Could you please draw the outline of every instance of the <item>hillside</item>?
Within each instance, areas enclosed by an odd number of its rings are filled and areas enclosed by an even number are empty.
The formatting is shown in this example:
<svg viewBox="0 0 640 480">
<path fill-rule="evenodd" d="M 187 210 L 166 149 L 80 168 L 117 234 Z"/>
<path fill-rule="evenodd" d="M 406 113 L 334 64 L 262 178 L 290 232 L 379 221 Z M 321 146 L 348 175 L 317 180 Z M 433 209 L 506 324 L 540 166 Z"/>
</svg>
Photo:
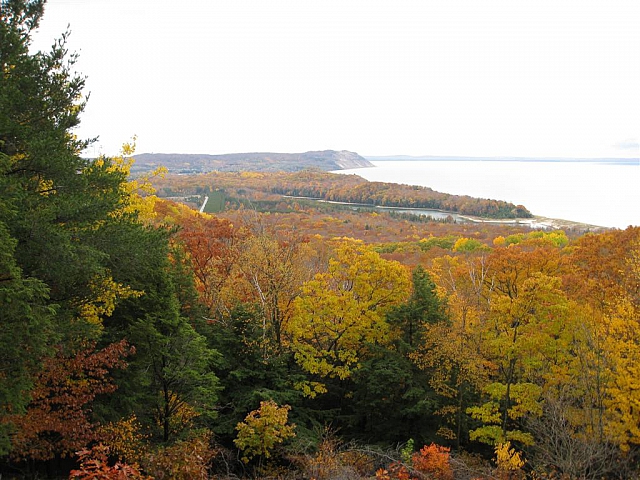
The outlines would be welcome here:
<svg viewBox="0 0 640 480">
<path fill-rule="evenodd" d="M 152 170 L 160 166 L 164 166 L 172 173 L 203 173 L 213 171 L 283 171 L 292 172 L 307 169 L 318 169 L 327 171 L 374 166 L 370 162 L 356 153 L 343 150 L 344 151 L 325 150 L 327 151 L 313 151 L 302 153 L 241 153 L 214 155 L 200 154 L 182 154 L 146 153 L 135 156 L 136 162 L 133 169 L 134 173 Z"/>
</svg>

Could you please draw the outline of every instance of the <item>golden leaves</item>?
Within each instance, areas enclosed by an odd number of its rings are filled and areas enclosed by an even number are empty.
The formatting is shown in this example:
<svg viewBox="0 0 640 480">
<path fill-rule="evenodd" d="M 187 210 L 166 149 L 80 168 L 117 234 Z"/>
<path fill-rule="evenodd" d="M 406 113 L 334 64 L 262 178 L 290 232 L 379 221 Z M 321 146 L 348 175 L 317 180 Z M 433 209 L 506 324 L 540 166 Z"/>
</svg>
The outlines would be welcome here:
<svg viewBox="0 0 640 480">
<path fill-rule="evenodd" d="M 301 294 L 294 302 L 294 312 L 287 329 L 292 339 L 291 347 L 299 364 L 308 372 L 323 377 L 346 379 L 358 365 L 367 343 L 387 344 L 392 340 L 389 326 L 384 317 L 386 310 L 407 298 L 410 286 L 408 271 L 397 262 L 384 260 L 370 248 L 357 241 L 345 239 L 338 241 L 326 272 L 317 274 L 314 278 L 303 285 Z"/>
<path fill-rule="evenodd" d="M 249 413 L 243 422 L 238 423 L 236 427 L 238 434 L 233 443 L 244 452 L 242 459 L 247 464 L 251 458 L 257 455 L 269 458 L 272 450 L 276 445 L 283 442 L 287 439 L 295 436 L 295 424 L 288 424 L 288 413 L 290 409 L 290 405 L 279 406 L 272 400 L 260 402 L 260 408 Z"/>
<path fill-rule="evenodd" d="M 89 286 L 93 297 L 78 305 L 78 316 L 90 324 L 97 326 L 102 327 L 102 318 L 111 316 L 119 300 L 130 298 L 136 298 L 141 296 L 143 292 L 137 291 L 125 285 L 115 282 L 111 276 L 98 276 L 93 279 Z"/>
</svg>

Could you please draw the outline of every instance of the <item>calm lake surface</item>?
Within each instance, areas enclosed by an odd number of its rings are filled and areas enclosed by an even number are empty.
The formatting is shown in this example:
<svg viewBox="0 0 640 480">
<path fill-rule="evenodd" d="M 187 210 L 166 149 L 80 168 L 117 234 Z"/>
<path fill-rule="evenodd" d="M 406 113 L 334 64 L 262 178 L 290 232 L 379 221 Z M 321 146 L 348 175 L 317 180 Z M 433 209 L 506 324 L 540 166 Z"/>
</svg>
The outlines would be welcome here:
<svg viewBox="0 0 640 480">
<path fill-rule="evenodd" d="M 575 161 L 550 161 L 430 160 L 426 161 L 371 161 L 376 167 L 336 171 L 342 174 L 356 174 L 370 181 L 376 181 L 425 186 L 440 192 L 501 200 L 524 205 L 535 215 L 587 223 L 600 226 L 624 228 L 630 225 L 640 226 L 640 163 L 636 161 L 605 162 Z"/>
</svg>

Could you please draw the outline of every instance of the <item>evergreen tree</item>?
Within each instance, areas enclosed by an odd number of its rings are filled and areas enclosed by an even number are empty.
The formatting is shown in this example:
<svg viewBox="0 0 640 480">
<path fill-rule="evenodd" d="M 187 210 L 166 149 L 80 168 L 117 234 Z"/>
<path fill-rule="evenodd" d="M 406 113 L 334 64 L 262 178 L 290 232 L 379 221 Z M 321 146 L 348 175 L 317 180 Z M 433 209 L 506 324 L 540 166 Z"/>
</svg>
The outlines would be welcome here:
<svg viewBox="0 0 640 480">
<path fill-rule="evenodd" d="M 435 434 L 437 427 L 433 414 L 440 404 L 434 391 L 429 387 L 429 373 L 419 369 L 409 357 L 423 342 L 424 325 L 446 320 L 442 305 L 435 293 L 435 285 L 426 271 L 418 265 L 412 273 L 412 294 L 406 302 L 396 306 L 387 313 L 387 321 L 394 330 L 395 342 L 390 346 L 371 346 L 371 357 L 366 359 L 354 377 L 352 400 L 348 408 L 350 425 L 345 431 L 363 440 L 387 443 L 402 443 L 412 438 L 420 444 L 436 440 Z"/>
<path fill-rule="evenodd" d="M 0 220 L 0 378 L 0 420 L 13 412 L 23 412 L 29 399 L 28 393 L 32 385 L 31 376 L 38 366 L 38 359 L 46 352 L 46 345 L 53 309 L 47 305 L 48 291 L 45 285 L 36 279 L 24 277 L 20 268 L 16 265 L 13 255 L 16 241 L 9 236 L 5 223 Z M 13 428 L 11 424 L 0 421 L 0 455 L 8 453 L 10 446 L 9 435 Z M 0 212 L 4 211 L 0 204 Z"/>
<path fill-rule="evenodd" d="M 73 72 L 76 56 L 67 52 L 65 33 L 48 52 L 30 53 L 31 36 L 43 16 L 44 0 L 6 0 L 0 6 L 0 302 L 0 455 L 10 452 L 10 433 L 14 428 L 7 419 L 28 409 L 34 379 L 41 368 L 43 357 L 56 351 L 71 356 L 93 340 L 102 348 L 126 338 L 136 352 L 130 359 L 129 371 L 117 374 L 118 396 L 86 407 L 102 418 L 116 420 L 135 412 L 150 425 L 161 422 L 160 438 L 166 441 L 177 435 L 181 421 L 188 427 L 196 417 L 208 419 L 217 400 L 217 379 L 212 370 L 217 355 L 196 330 L 198 309 L 188 268 L 170 247 L 171 230 L 146 223 L 140 201 L 128 176 L 130 166 L 124 158 L 83 159 L 81 153 L 92 141 L 78 140 L 73 133 L 86 103 L 82 95 L 85 79 Z"/>
<path fill-rule="evenodd" d="M 50 261 L 62 257 L 73 257 L 74 249 L 69 235 L 61 234 L 62 216 L 71 209 L 73 194 L 89 183 L 76 173 L 85 166 L 77 154 L 86 144 L 70 137 L 70 129 L 76 125 L 84 104 L 78 99 L 85 80 L 69 72 L 76 58 L 65 59 L 64 38 L 55 44 L 49 53 L 29 54 L 31 32 L 37 27 L 43 13 L 44 1 L 7 0 L 0 5 L 0 323 L 0 417 L 23 411 L 29 399 L 32 377 L 41 357 L 55 338 L 52 322 L 55 313 L 62 309 L 55 298 L 61 290 L 53 286 Z M 10 450 L 8 433 L 13 427 L 5 422 L 0 422 L 0 455 Z M 58 242 L 66 237 L 66 250 Z M 66 271 L 55 273 L 63 278 Z M 52 252 L 58 252 L 55 256 L 47 257 Z"/>
<path fill-rule="evenodd" d="M 101 229 L 128 199 L 121 195 L 121 186 L 127 178 L 123 172 L 112 168 L 108 161 L 92 162 L 81 158 L 80 153 L 91 142 L 77 140 L 73 133 L 85 104 L 82 94 L 85 79 L 72 72 L 76 57 L 66 50 L 66 33 L 54 44 L 50 52 L 29 53 L 32 32 L 38 25 L 43 13 L 44 1 L 10 0 L 2 3 L 0 14 L 0 183 L 3 205 L 2 221 L 5 225 L 9 236 L 15 240 L 13 254 L 16 264 L 27 278 L 36 278 L 48 286 L 50 303 L 56 305 L 57 331 L 67 337 L 87 335 L 83 325 L 71 321 L 81 316 L 82 307 L 98 297 L 96 281 L 110 277 L 105 262 L 109 255 L 94 242 Z"/>
<path fill-rule="evenodd" d="M 420 346 L 425 325 L 444 321 L 446 317 L 443 307 L 435 292 L 435 285 L 428 272 L 423 267 L 419 266 L 414 269 L 412 276 L 412 294 L 409 300 L 390 311 L 387 317 L 388 322 L 397 329 L 399 336 L 398 349 L 405 352 L 414 351 L 416 347 Z"/>
<path fill-rule="evenodd" d="M 260 307 L 246 304 L 238 306 L 231 311 L 228 317 L 211 325 L 207 336 L 214 349 L 223 353 L 218 370 L 221 383 L 224 388 L 220 395 L 221 408 L 219 417 L 216 421 L 214 430 L 222 442 L 230 446 L 237 424 L 262 401 L 273 400 L 280 404 L 288 404 L 292 406 L 292 416 L 304 429 L 305 417 L 309 412 L 301 408 L 302 394 L 293 387 L 297 381 L 302 381 L 306 377 L 293 359 L 291 352 L 283 352 L 265 359 L 262 354 L 262 333 L 260 327 Z"/>
</svg>

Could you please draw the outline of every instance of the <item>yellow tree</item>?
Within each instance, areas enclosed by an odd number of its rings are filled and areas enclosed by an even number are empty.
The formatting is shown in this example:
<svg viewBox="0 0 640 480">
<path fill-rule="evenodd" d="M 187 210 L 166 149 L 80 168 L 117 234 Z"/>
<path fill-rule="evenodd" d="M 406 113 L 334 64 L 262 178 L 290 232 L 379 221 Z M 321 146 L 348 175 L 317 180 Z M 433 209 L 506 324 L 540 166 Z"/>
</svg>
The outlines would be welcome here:
<svg viewBox="0 0 640 480">
<path fill-rule="evenodd" d="M 289 405 L 279 406 L 272 400 L 260 402 L 260 408 L 249 413 L 243 422 L 238 423 L 236 427 L 238 434 L 234 442 L 244 453 L 242 459 L 247 464 L 252 457 L 257 455 L 265 458 L 269 458 L 275 446 L 295 436 L 295 424 L 288 424 Z"/>
<path fill-rule="evenodd" d="M 424 343 L 411 357 L 418 366 L 431 372 L 430 385 L 439 395 L 452 400 L 438 411 L 450 425 L 439 429 L 439 434 L 450 439 L 456 439 L 459 445 L 462 440 L 464 426 L 466 422 L 465 409 L 469 395 L 476 391 L 486 382 L 491 366 L 480 354 L 478 337 L 488 309 L 487 298 L 491 291 L 490 284 L 486 281 L 488 274 L 486 254 L 468 254 L 460 256 L 446 256 L 434 259 L 431 272 L 439 290 L 439 295 L 446 300 L 448 320 L 425 325 Z"/>
<path fill-rule="evenodd" d="M 569 302 L 561 288 L 560 272 L 561 262 L 559 251 L 552 243 L 544 239 L 532 239 L 504 248 L 498 248 L 489 257 L 490 274 L 485 281 L 491 285 L 487 323 L 482 327 L 480 347 L 484 358 L 493 364 L 494 372 L 489 381 L 483 388 L 486 398 L 486 403 L 467 409 L 473 417 L 483 422 L 483 426 L 471 432 L 470 438 L 496 445 L 511 439 L 527 444 L 533 443 L 532 435 L 520 429 L 519 422 L 528 416 L 538 416 L 542 413 L 540 400 L 545 379 L 541 373 L 552 364 L 558 362 L 557 356 L 562 349 L 558 347 L 558 342 L 568 324 Z"/>
<path fill-rule="evenodd" d="M 495 375 L 483 389 L 488 398 L 487 402 L 480 406 L 470 408 L 469 413 L 486 424 L 471 433 L 471 438 L 492 444 L 502 443 L 507 440 L 516 440 L 528 445 L 534 442 L 531 435 L 519 429 L 518 421 L 529 415 L 538 416 L 542 413 L 541 397 L 544 381 L 544 373 L 559 351 L 557 344 L 568 317 L 568 302 L 560 288 L 560 279 L 536 272 L 520 284 L 517 298 L 499 294 L 492 302 L 488 324 L 483 333 L 482 348 L 484 356 L 496 366 Z"/>
<path fill-rule="evenodd" d="M 607 422 L 605 428 L 605 434 L 616 441 L 623 450 L 628 450 L 631 444 L 640 445 L 640 244 L 640 234 L 631 244 L 631 248 L 625 262 L 628 267 L 624 291 L 610 300 L 599 332 L 604 339 L 604 346 L 608 359 L 607 365 L 611 372 L 610 380 L 606 387 L 607 396 L 605 402 L 607 410 Z"/>
<path fill-rule="evenodd" d="M 136 137 L 134 136 L 131 141 L 122 145 L 120 155 L 107 158 L 102 156 L 97 159 L 86 168 L 87 171 L 100 169 L 106 167 L 106 173 L 122 175 L 127 181 L 120 184 L 121 207 L 111 213 L 111 217 L 120 217 L 133 214 L 141 221 L 148 223 L 155 218 L 154 207 L 157 199 L 155 189 L 152 184 L 152 179 L 163 178 L 167 171 L 166 167 L 160 167 L 148 173 L 131 178 L 131 169 L 135 162 L 134 154 L 136 147 Z"/>
<path fill-rule="evenodd" d="M 562 473 L 574 478 L 602 478 L 612 473 L 621 474 L 634 456 L 623 453 L 639 443 L 640 375 L 640 331 L 638 294 L 640 290 L 638 267 L 640 229 L 628 229 L 624 231 L 611 231 L 603 234 L 583 236 L 568 247 L 567 263 L 563 279 L 564 289 L 569 298 L 569 318 L 565 321 L 564 332 L 555 341 L 558 352 L 557 361 L 542 368 L 544 380 L 543 416 L 528 423 L 537 439 L 532 462 L 541 465 L 553 465 Z"/>
<path fill-rule="evenodd" d="M 285 341 L 283 334 L 293 312 L 293 302 L 300 292 L 301 285 L 313 275 L 308 265 L 315 254 L 309 243 L 299 238 L 279 238 L 274 234 L 263 232 L 245 239 L 239 246 L 240 254 L 234 272 L 237 278 L 235 289 L 244 291 L 244 301 L 254 301 L 259 305 L 262 323 L 262 350 L 264 359 L 274 350 L 277 354 L 281 352 Z"/>
<path fill-rule="evenodd" d="M 294 312 L 287 328 L 292 342 L 291 346 L 297 362 L 308 372 L 322 378 L 348 378 L 356 368 L 369 343 L 387 344 L 390 340 L 390 329 L 385 319 L 385 314 L 389 308 L 403 301 L 408 297 L 410 289 L 409 272 L 397 262 L 385 260 L 361 242 L 349 239 L 338 241 L 335 250 L 334 257 L 330 259 L 327 272 L 318 274 L 303 285 L 301 294 L 294 302 Z M 324 385 L 319 382 L 300 386 L 307 395 L 324 392 Z"/>
<path fill-rule="evenodd" d="M 587 235 L 578 240 L 570 255 L 571 269 L 567 277 L 568 292 L 580 303 L 581 316 L 579 341 L 574 346 L 575 356 L 573 370 L 577 374 L 572 377 L 572 402 L 580 407 L 572 417 L 572 422 L 584 429 L 585 434 L 598 438 L 601 443 L 612 442 L 626 450 L 633 444 L 640 444 L 640 344 L 640 228 L 635 227 L 622 231 L 613 231 L 598 235 Z"/>
</svg>

